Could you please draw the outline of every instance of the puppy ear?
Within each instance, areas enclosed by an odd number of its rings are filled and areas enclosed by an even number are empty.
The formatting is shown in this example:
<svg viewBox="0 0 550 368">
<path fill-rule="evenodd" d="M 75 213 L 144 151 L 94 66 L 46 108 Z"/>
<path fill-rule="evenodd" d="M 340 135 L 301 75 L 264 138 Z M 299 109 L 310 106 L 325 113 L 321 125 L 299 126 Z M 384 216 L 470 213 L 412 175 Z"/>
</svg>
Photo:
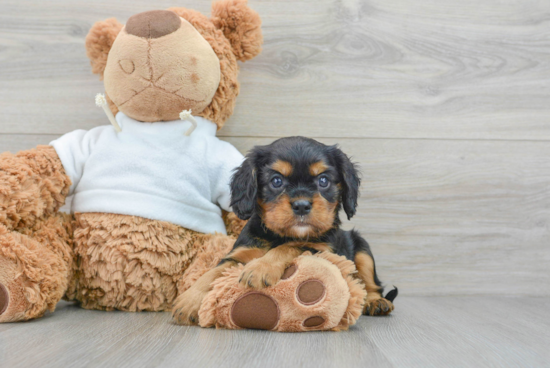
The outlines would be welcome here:
<svg viewBox="0 0 550 368">
<path fill-rule="evenodd" d="M 230 205 L 237 216 L 243 220 L 248 220 L 252 215 L 255 210 L 258 187 L 255 154 L 250 153 L 240 167 L 237 168 L 232 178 L 230 187 L 231 191 L 231 201 Z"/>
<path fill-rule="evenodd" d="M 342 188 L 341 199 L 344 210 L 349 220 L 356 213 L 357 201 L 359 195 L 360 179 L 359 173 L 356 165 L 351 161 L 349 157 L 340 150 L 337 146 L 333 146 L 333 155 L 339 172 Z"/>
<path fill-rule="evenodd" d="M 100 80 L 102 80 L 109 52 L 116 38 L 123 26 L 114 17 L 103 21 L 96 22 L 92 27 L 86 37 L 85 44 L 87 55 L 90 60 L 93 73 L 100 75 Z"/>
<path fill-rule="evenodd" d="M 212 21 L 215 26 L 222 31 L 225 36 L 230 42 L 234 53 L 237 59 L 244 62 L 253 58 L 260 53 L 263 40 L 261 29 L 261 20 L 258 14 L 247 5 L 247 0 L 222 0 L 213 4 L 212 9 Z"/>
</svg>

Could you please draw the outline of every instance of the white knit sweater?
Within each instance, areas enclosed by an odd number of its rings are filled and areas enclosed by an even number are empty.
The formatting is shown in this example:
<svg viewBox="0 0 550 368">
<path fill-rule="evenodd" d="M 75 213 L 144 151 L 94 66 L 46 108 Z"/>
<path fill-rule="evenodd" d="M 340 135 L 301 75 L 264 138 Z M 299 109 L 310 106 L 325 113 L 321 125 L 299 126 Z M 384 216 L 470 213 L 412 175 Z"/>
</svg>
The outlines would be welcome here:
<svg viewBox="0 0 550 368">
<path fill-rule="evenodd" d="M 217 138 L 215 124 L 204 118 L 196 117 L 197 127 L 189 137 L 184 134 L 192 124 L 186 121 L 179 121 L 147 123 L 136 121 L 121 113 L 117 113 L 116 119 L 123 131 L 118 134 L 112 126 L 100 126 L 89 131 L 79 130 L 69 133 L 50 143 L 55 149 L 72 184 L 69 194 L 74 194 L 71 212 L 100 212 L 133 215 L 156 220 L 167 221 L 198 232 L 226 234 L 220 207 L 231 212 L 229 184 L 233 169 L 242 163 L 243 157 L 232 145 Z"/>
</svg>

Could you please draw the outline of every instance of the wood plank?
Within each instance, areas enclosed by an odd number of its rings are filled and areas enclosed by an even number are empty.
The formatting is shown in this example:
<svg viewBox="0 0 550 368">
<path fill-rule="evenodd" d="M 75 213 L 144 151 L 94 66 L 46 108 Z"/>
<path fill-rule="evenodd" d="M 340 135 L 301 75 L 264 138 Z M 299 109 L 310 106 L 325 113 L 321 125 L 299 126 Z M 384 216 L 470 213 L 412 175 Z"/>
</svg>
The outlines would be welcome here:
<svg viewBox="0 0 550 368">
<path fill-rule="evenodd" d="M 512 367 L 545 366 L 550 358 L 547 347 L 550 342 L 550 321 L 546 312 L 550 306 L 550 298 L 470 297 L 399 297 L 396 301 L 396 310 L 391 317 L 361 317 L 357 325 L 346 332 L 303 333 L 287 334 L 251 330 L 237 331 L 205 329 L 172 325 L 169 313 L 138 313 L 87 311 L 65 302 L 60 303 L 56 312 L 41 319 L 26 323 L 0 324 L 0 360 L 3 366 L 16 367 L 106 366 L 129 367 L 240 367 L 244 366 L 274 368 L 297 366 L 312 367 L 439 367 L 443 366 L 464 367 Z"/>
<path fill-rule="evenodd" d="M 362 194 L 357 215 L 349 222 L 344 220 L 344 228 L 355 227 L 363 233 L 372 246 L 382 280 L 389 285 L 397 285 L 403 295 L 462 295 L 466 294 L 535 295 L 550 295 L 550 249 L 548 241 L 550 237 L 550 144 L 545 142 L 499 141 L 465 141 L 386 139 L 333 139 L 321 139 L 326 144 L 338 144 L 361 165 L 363 174 Z M 26 135 L 22 136 L 0 135 L 0 147 L 15 150 L 51 141 L 55 136 Z M 245 138 L 224 138 L 244 153 L 257 144 L 269 144 L 273 139 Z"/>
<path fill-rule="evenodd" d="M 263 16 L 265 43 L 263 54 L 243 65 L 241 73 L 242 91 L 235 114 L 221 133 L 227 136 L 248 136 L 277 137 L 297 134 L 319 137 L 349 137 L 550 140 L 550 91 L 547 87 L 550 74 L 548 59 L 550 52 L 547 3 L 538 0 L 484 1 L 466 0 L 459 3 L 453 0 L 424 1 L 421 5 L 403 0 L 392 1 L 327 0 L 257 1 L 251 0 L 249 4 Z M 103 113 L 93 105 L 93 97 L 104 88 L 91 73 L 83 45 L 85 36 L 93 22 L 114 16 L 123 21 L 133 14 L 153 7 L 148 0 L 123 0 L 113 4 L 80 0 L 24 1 L 4 0 L 0 6 L 0 133 L 60 134 L 79 128 L 88 129 L 106 122 Z M 177 5 L 192 7 L 208 14 L 211 0 L 155 1 L 154 7 L 162 8 Z"/>
</svg>

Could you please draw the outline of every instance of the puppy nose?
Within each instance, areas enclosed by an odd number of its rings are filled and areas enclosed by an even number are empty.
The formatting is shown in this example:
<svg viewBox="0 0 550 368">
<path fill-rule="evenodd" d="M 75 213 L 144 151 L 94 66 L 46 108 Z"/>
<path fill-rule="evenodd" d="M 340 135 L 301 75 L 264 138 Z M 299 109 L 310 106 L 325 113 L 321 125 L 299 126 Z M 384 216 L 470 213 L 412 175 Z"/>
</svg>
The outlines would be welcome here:
<svg viewBox="0 0 550 368">
<path fill-rule="evenodd" d="M 292 208 L 295 214 L 301 216 L 309 214 L 311 210 L 312 206 L 310 201 L 306 200 L 298 200 L 292 203 Z"/>
<path fill-rule="evenodd" d="M 125 28 L 127 33 L 140 37 L 147 38 L 158 38 L 174 32 L 181 27 L 181 21 L 178 15 L 172 11 L 162 10 L 153 10 L 136 14 L 130 17 L 127 22 Z"/>
</svg>

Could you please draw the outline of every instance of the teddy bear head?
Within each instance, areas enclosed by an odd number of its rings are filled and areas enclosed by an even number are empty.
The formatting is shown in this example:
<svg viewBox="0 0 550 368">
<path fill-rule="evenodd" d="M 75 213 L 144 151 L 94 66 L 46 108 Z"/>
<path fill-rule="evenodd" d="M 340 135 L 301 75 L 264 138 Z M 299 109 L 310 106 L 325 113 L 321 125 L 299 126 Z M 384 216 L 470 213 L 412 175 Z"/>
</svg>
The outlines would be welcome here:
<svg viewBox="0 0 550 368">
<path fill-rule="evenodd" d="M 196 11 L 184 8 L 171 8 L 167 10 L 154 10 L 137 14 L 129 18 L 125 27 L 114 18 L 95 23 L 86 38 L 87 54 L 91 61 L 92 71 L 100 76 L 104 83 L 107 100 L 113 113 L 120 111 L 138 121 L 151 122 L 176 120 L 182 110 L 191 110 L 193 115 L 204 117 L 216 123 L 219 130 L 232 113 L 239 90 L 237 60 L 246 61 L 259 54 L 262 42 L 261 21 L 257 13 L 247 6 L 246 0 L 223 0 L 213 4 L 211 19 Z"/>
</svg>

